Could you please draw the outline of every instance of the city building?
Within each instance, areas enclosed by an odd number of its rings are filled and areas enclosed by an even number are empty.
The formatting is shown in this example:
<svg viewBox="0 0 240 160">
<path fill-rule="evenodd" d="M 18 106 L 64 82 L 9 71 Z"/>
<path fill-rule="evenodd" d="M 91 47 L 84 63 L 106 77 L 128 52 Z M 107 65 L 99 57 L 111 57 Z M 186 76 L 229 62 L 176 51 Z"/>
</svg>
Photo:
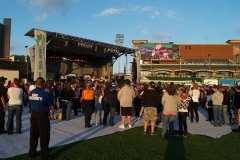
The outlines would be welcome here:
<svg viewBox="0 0 240 160">
<path fill-rule="evenodd" d="M 11 29 L 11 19 L 9 18 L 4 18 L 3 20 L 3 24 L 0 23 L 0 59 L 8 59 L 8 58 L 10 54 L 10 45 Z"/>
<path fill-rule="evenodd" d="M 240 40 L 229 40 L 222 44 L 175 44 L 172 42 L 150 42 L 147 40 L 132 40 L 133 46 L 136 50 L 134 57 L 133 63 L 136 62 L 136 67 L 134 73 L 137 81 L 142 81 L 152 79 L 163 79 L 167 77 L 176 78 L 217 78 L 215 79 L 224 78 L 233 78 L 235 79 L 240 78 L 239 66 Z"/>
</svg>

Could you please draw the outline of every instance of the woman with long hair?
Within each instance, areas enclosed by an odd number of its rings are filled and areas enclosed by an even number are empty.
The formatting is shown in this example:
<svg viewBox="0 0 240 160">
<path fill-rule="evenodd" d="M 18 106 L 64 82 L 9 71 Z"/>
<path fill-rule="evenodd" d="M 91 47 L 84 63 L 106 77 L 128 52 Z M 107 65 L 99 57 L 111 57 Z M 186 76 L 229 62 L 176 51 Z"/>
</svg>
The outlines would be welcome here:
<svg viewBox="0 0 240 160">
<path fill-rule="evenodd" d="M 18 79 L 14 79 L 14 86 L 9 88 L 7 92 L 9 100 L 8 105 L 8 115 L 7 130 L 7 134 L 10 135 L 14 133 L 14 129 L 13 125 L 14 113 L 16 116 L 16 132 L 17 134 L 21 134 L 22 120 L 21 121 L 23 105 L 22 107 L 23 92 L 22 88 L 19 88 L 20 84 L 19 80 Z"/>
<path fill-rule="evenodd" d="M 193 88 L 194 89 L 190 90 L 189 94 L 192 99 L 192 103 L 191 101 L 189 108 L 190 112 L 191 123 L 193 123 L 194 114 L 195 112 L 196 122 L 197 123 L 199 123 L 199 119 L 198 108 L 199 102 L 200 92 L 198 86 L 198 84 L 197 83 L 193 83 Z"/>
<path fill-rule="evenodd" d="M 73 107 L 74 115 L 77 116 L 78 116 L 79 101 L 80 91 L 77 83 L 75 81 L 72 86 L 73 91 L 75 92 L 75 96 L 73 98 Z"/>
<path fill-rule="evenodd" d="M 92 84 L 89 82 L 87 82 L 85 86 L 85 88 L 82 93 L 82 97 L 81 97 L 80 101 L 82 101 L 82 111 L 85 115 L 85 127 L 88 128 L 93 127 L 90 124 L 92 114 L 94 110 L 94 95 L 95 95 L 94 91 L 92 87 Z"/>
<path fill-rule="evenodd" d="M 62 106 L 63 104 L 62 109 L 62 120 L 70 120 L 70 118 L 72 107 L 73 101 L 73 97 L 75 97 L 75 93 L 72 89 L 71 84 L 69 81 L 66 85 L 66 88 L 63 88 L 62 92 L 61 93 L 63 103 Z"/>
<path fill-rule="evenodd" d="M 95 115 L 96 125 L 101 125 L 101 118 L 102 106 L 101 102 L 102 98 L 102 91 L 100 85 L 96 85 L 95 88 Z"/>
<path fill-rule="evenodd" d="M 164 93 L 162 98 L 163 112 L 163 116 L 162 127 L 163 131 L 162 132 L 162 138 L 167 138 L 167 126 L 169 122 L 169 132 L 168 136 L 169 138 L 173 138 L 174 120 L 177 114 L 177 108 L 180 106 L 181 102 L 179 94 L 177 93 L 177 89 L 175 85 L 171 81 L 170 86 L 169 84 L 165 93 Z"/>
<path fill-rule="evenodd" d="M 179 87 L 179 91 L 181 102 L 181 103 L 178 109 L 178 114 L 179 130 L 179 135 L 176 135 L 180 137 L 185 137 L 186 139 L 187 135 L 187 119 L 189 103 L 191 99 L 188 95 L 187 93 L 186 95 L 186 89 L 185 87 L 181 87 L 180 89 Z"/>
</svg>

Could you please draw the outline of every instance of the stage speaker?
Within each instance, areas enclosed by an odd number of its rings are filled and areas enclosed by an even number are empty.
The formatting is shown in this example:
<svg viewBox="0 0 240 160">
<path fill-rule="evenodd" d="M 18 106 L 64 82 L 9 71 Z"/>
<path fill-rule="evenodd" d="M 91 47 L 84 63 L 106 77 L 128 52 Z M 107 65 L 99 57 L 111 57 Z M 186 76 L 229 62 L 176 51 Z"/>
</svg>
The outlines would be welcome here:
<svg viewBox="0 0 240 160">
<path fill-rule="evenodd" d="M 60 76 L 59 71 L 56 71 L 54 77 L 55 75 L 54 80 L 59 81 L 60 80 Z"/>
</svg>

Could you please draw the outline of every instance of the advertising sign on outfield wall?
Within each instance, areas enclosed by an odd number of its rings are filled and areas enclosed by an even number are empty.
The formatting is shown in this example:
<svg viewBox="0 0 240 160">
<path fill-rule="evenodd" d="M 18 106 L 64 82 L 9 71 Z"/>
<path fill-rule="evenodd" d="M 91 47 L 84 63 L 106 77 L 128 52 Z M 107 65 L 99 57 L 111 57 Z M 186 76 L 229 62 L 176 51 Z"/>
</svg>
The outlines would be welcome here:
<svg viewBox="0 0 240 160">
<path fill-rule="evenodd" d="M 236 79 L 235 81 L 235 85 L 236 84 L 240 86 L 240 79 Z"/>
<path fill-rule="evenodd" d="M 204 82 L 205 85 L 218 85 L 218 80 L 216 79 L 205 79 Z"/>
<path fill-rule="evenodd" d="M 234 86 L 234 80 L 230 79 L 220 79 L 219 82 L 220 85 L 225 86 L 231 86 L 229 87 Z"/>
</svg>

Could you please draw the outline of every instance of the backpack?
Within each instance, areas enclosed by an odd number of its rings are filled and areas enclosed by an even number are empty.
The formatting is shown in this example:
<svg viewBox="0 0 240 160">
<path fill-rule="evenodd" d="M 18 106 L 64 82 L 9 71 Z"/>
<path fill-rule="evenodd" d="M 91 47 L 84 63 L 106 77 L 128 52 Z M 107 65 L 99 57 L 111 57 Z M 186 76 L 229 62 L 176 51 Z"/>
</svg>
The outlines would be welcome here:
<svg viewBox="0 0 240 160">
<path fill-rule="evenodd" d="M 117 101 L 118 101 L 117 97 L 117 93 L 118 93 L 115 89 L 111 89 L 108 95 L 107 102 L 108 103 L 110 107 L 116 107 Z"/>
</svg>

